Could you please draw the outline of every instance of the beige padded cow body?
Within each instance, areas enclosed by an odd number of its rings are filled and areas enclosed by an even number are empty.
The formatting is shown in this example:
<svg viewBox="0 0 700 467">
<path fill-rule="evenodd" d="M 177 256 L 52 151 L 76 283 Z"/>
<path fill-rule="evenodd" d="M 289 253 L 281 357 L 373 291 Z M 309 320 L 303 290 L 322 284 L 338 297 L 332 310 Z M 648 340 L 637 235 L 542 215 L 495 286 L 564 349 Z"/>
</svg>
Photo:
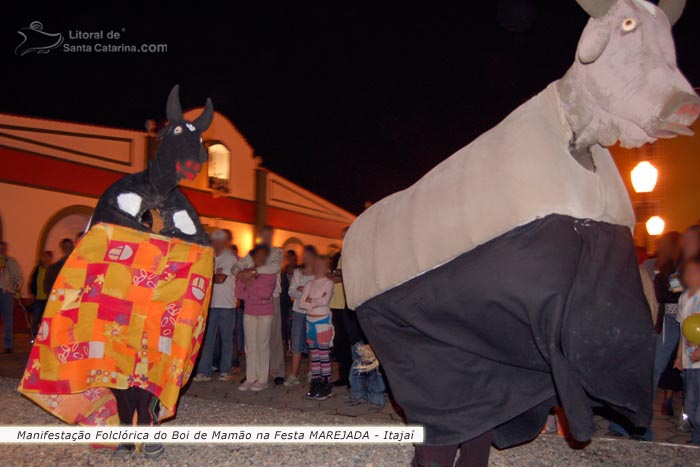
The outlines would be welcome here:
<svg viewBox="0 0 700 467">
<path fill-rule="evenodd" d="M 519 226 L 553 213 L 634 227 L 634 213 L 622 180 L 609 151 L 598 144 L 591 148 L 596 170 L 592 172 L 580 165 L 568 152 L 572 134 L 566 120 L 554 82 L 542 92 L 519 107 L 498 125 L 442 162 L 409 188 L 394 194 L 373 205 L 353 223 L 346 236 L 343 248 L 344 284 L 349 307 L 355 308 L 370 299 L 419 275 L 448 262 L 460 255 Z"/>
</svg>

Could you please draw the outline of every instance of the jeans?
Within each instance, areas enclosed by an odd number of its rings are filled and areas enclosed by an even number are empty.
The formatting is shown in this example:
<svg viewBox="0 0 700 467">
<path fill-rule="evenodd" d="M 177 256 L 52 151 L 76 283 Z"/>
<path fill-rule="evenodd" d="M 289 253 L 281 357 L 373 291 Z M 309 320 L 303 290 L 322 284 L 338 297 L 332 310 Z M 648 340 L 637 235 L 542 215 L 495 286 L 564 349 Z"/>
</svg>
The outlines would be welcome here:
<svg viewBox="0 0 700 467">
<path fill-rule="evenodd" d="M 297 312 L 293 312 L 292 318 L 291 337 L 291 349 L 293 353 L 309 353 L 309 348 L 306 342 L 306 314 Z"/>
<path fill-rule="evenodd" d="M 270 331 L 269 346 L 269 359 L 270 357 L 269 367 L 270 375 L 274 378 L 285 378 L 285 373 L 284 348 L 282 338 L 282 324 L 280 298 L 279 296 L 273 296 L 273 303 L 274 309 Z"/>
<path fill-rule="evenodd" d="M 212 369 L 214 349 L 216 342 L 217 329 L 220 331 L 221 343 L 221 356 L 219 366 L 221 373 L 230 373 L 232 369 L 234 318 L 235 308 L 210 308 L 208 320 L 202 353 L 197 373 L 211 376 L 213 372 Z"/>
<path fill-rule="evenodd" d="M 240 362 L 239 353 L 244 350 L 245 342 L 244 330 L 243 321 L 243 306 L 236 308 L 234 313 L 235 315 L 234 332 L 235 340 L 234 338 L 233 365 L 234 368 L 240 368 Z"/>
<path fill-rule="evenodd" d="M 43 317 L 44 312 L 47 305 L 47 300 L 43 299 L 41 300 L 37 299 L 28 307 L 28 311 L 31 316 L 31 329 L 30 329 L 32 338 L 35 338 L 38 332 L 39 326 Z"/>
<path fill-rule="evenodd" d="M 661 376 L 665 369 L 675 349 L 677 348 L 680 335 L 680 326 L 676 319 L 676 314 L 665 314 L 664 318 L 662 332 L 657 337 L 656 341 L 655 356 L 653 372 L 653 384 L 654 392 L 658 388 L 658 384 Z M 619 434 L 626 437 L 630 436 L 629 430 L 616 422 L 611 421 L 609 425 L 608 430 Z M 650 441 L 653 439 L 653 432 L 649 427 L 644 434 L 644 439 Z"/>
<path fill-rule="evenodd" d="M 4 345 L 5 349 L 13 349 L 13 336 L 14 328 L 13 324 L 14 304 L 14 294 L 0 290 L 0 316 L 1 316 L 4 328 Z"/>
<path fill-rule="evenodd" d="M 684 410 L 687 416 L 691 426 L 691 442 L 694 444 L 700 444 L 700 369 L 687 369 L 685 372 Z"/>
<path fill-rule="evenodd" d="M 353 363 L 349 374 L 350 392 L 350 399 L 355 400 L 362 400 L 366 399 L 371 404 L 379 406 L 384 406 L 386 402 L 386 398 L 385 393 L 386 389 L 383 378 L 378 369 L 367 372 L 360 372 L 356 369 L 361 363 L 361 359 L 357 349 L 357 344 L 351 348 Z"/>
<path fill-rule="evenodd" d="M 678 346 L 680 335 L 680 325 L 676 320 L 676 314 L 666 314 L 664 317 L 662 332 L 657 336 L 653 374 L 653 388 L 657 388 L 661 376 L 668 364 L 673 352 Z"/>
</svg>

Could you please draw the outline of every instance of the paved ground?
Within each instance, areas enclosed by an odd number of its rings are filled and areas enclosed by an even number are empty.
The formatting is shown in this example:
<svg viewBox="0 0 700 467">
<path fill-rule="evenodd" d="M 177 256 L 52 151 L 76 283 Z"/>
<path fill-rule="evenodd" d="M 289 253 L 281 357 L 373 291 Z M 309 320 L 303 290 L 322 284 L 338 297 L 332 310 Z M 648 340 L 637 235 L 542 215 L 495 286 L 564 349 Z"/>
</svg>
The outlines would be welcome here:
<svg viewBox="0 0 700 467">
<path fill-rule="evenodd" d="M 80 467 L 84 466 L 115 467 L 176 467 L 236 466 L 275 467 L 281 466 L 308 467 L 340 466 L 345 467 L 392 467 L 409 465 L 413 447 L 405 445 L 169 445 L 164 455 L 156 460 L 146 460 L 139 454 L 125 456 L 103 449 L 97 449 L 82 445 L 46 445 L 8 445 L 1 447 L 0 466 L 49 467 Z M 583 450 L 572 450 L 560 436 L 543 435 L 531 443 L 504 451 L 492 450 L 490 467 L 700 467 L 700 449 L 675 445 L 600 438 L 595 440 Z M 322 423 L 332 425 L 371 424 L 370 420 L 305 411 L 236 404 L 222 400 L 208 400 L 186 396 L 181 402 L 177 419 L 168 423 L 194 425 L 301 425 Z M 60 422 L 15 392 L 18 380 L 14 378 L 0 378 L 0 425 L 15 424 L 52 425 Z M 382 420 L 381 424 L 400 423 Z"/>
<path fill-rule="evenodd" d="M 402 423 L 401 410 L 389 403 L 381 409 L 366 404 L 352 407 L 345 404 L 347 389 L 335 390 L 334 397 L 324 402 L 308 401 L 303 398 L 305 386 L 292 387 L 278 386 L 259 393 L 237 391 L 237 387 L 242 375 L 238 375 L 233 383 L 213 382 L 192 384 L 185 390 L 176 424 L 383 424 Z M 502 452 L 494 450 L 491 466 L 527 467 L 532 466 L 572 467 L 607 466 L 700 466 L 700 449 L 685 447 L 688 435 L 677 431 L 676 419 L 657 414 L 653 423 L 656 439 L 666 443 L 643 443 L 603 437 L 608 423 L 598 417 L 599 436 L 583 451 L 570 449 L 560 437 L 545 434 L 532 444 Z M 408 465 L 412 449 L 407 446 L 246 446 L 226 446 L 172 446 L 165 457 L 156 464 L 165 466 L 236 465 L 371 466 Z M 13 392 L 27 357 L 27 336 L 17 335 L 16 353 L 0 356 L 0 424 L 47 424 L 59 422 Z M 120 462 L 114 454 L 83 447 L 31 447 L 9 446 L 10 458 L 0 458 L 0 465 L 54 465 L 58 466 L 101 465 Z M 157 465 L 136 456 L 125 465 Z M 674 448 L 666 442 L 682 445 Z"/>
<path fill-rule="evenodd" d="M 305 385 L 290 388 L 283 386 L 272 387 L 259 393 L 238 391 L 237 387 L 244 373 L 236 376 L 233 383 L 224 383 L 215 381 L 204 383 L 191 383 L 184 392 L 184 396 L 230 403 L 238 403 L 271 408 L 282 408 L 326 415 L 337 415 L 384 422 L 403 420 L 400 408 L 390 402 L 382 409 L 366 404 L 359 406 L 347 406 L 345 402 L 348 393 L 346 388 L 334 389 L 334 397 L 326 401 L 320 402 L 306 400 L 303 396 L 307 389 Z M 652 424 L 655 441 L 685 445 L 690 438 L 688 433 L 678 431 L 678 417 L 669 417 L 659 413 L 661 393 L 658 396 L 655 405 L 656 414 Z M 15 341 L 16 352 L 8 355 L 0 353 L 0 376 L 11 377 L 18 377 L 22 374 L 29 350 L 28 334 L 17 334 Z M 607 432 L 607 422 L 600 417 L 596 417 L 596 424 L 598 428 L 597 436 L 604 437 Z M 681 405 L 680 393 L 674 399 L 676 413 L 680 413 Z M 302 375 L 307 369 L 305 360 L 302 364 Z"/>
</svg>

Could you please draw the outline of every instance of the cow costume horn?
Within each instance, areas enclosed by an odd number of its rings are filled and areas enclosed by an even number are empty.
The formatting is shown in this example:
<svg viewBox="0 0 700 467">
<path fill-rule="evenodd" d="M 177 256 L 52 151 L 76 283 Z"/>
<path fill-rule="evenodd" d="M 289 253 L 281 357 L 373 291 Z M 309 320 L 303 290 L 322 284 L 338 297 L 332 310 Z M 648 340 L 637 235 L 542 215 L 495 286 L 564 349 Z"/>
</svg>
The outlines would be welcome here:
<svg viewBox="0 0 700 467">
<path fill-rule="evenodd" d="M 682 14 L 686 4 L 686 0 L 660 0 L 658 6 L 666 15 L 669 21 L 672 26 L 678 21 Z"/>
<path fill-rule="evenodd" d="M 171 90 L 168 97 L 166 108 L 166 114 L 167 118 L 170 123 L 182 121 L 183 119 L 183 114 L 179 98 L 179 85 L 175 85 Z"/>
<path fill-rule="evenodd" d="M 183 122 L 183 113 L 179 98 L 179 85 L 175 85 L 171 90 L 168 97 L 166 109 L 166 113 L 169 123 L 179 122 Z M 200 133 L 204 132 L 210 125 L 213 119 L 214 113 L 213 105 L 211 99 L 207 98 L 204 110 L 192 123 Z"/>
<path fill-rule="evenodd" d="M 593 18 L 597 18 L 602 16 L 606 14 L 615 2 L 617 0 L 577 0 L 577 3 Z"/>
<path fill-rule="evenodd" d="M 210 125 L 212 121 L 214 113 L 213 105 L 211 99 L 208 97 L 202 114 L 193 121 L 193 124 L 197 129 L 200 133 L 205 131 Z"/>
</svg>

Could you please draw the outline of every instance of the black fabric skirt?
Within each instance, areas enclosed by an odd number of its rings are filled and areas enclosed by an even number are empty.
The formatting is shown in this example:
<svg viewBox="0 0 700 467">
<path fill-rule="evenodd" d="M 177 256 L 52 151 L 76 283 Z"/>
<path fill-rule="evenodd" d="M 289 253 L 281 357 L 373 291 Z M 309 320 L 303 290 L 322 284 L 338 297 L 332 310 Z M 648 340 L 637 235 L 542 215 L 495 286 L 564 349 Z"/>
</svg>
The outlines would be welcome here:
<svg viewBox="0 0 700 467">
<path fill-rule="evenodd" d="M 592 407 L 609 406 L 629 419 L 636 426 L 648 426 L 652 416 L 652 372 L 655 342 L 654 331 L 643 292 L 630 229 L 612 224 L 580 220 L 560 215 L 551 215 L 515 229 L 439 267 L 417 277 L 366 302 L 357 311 L 362 326 L 386 372 L 394 396 L 405 411 L 409 422 L 426 426 L 426 443 L 440 445 L 460 443 L 495 428 L 494 444 L 500 449 L 529 441 L 538 435 L 552 406 L 563 406 L 573 438 L 585 442 L 595 433 Z"/>
</svg>

